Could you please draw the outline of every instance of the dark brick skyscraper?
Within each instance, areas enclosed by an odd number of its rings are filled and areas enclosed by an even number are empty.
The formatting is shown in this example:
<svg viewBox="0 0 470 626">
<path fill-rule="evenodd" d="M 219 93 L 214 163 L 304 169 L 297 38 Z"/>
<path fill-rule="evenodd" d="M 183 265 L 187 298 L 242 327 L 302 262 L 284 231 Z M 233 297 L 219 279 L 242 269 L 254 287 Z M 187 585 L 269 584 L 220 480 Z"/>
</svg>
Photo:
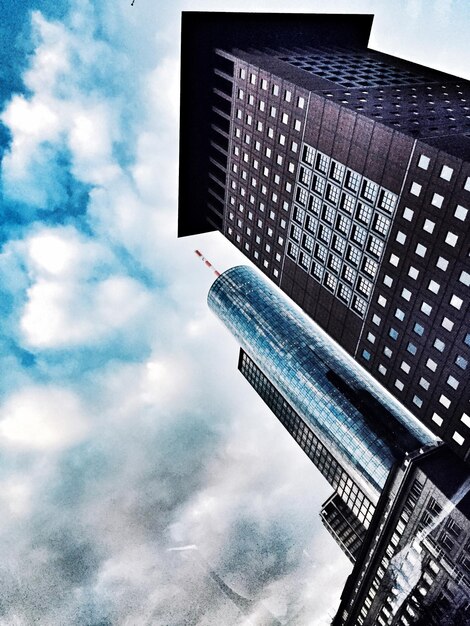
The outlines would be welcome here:
<svg viewBox="0 0 470 626">
<path fill-rule="evenodd" d="M 180 235 L 218 229 L 318 323 L 401 402 L 467 461 L 470 456 L 470 417 L 468 376 L 470 357 L 469 301 L 470 117 L 470 89 L 469 82 L 367 49 L 371 16 L 232 16 L 213 14 L 185 14 L 183 21 L 181 159 L 180 184 Z"/>
</svg>

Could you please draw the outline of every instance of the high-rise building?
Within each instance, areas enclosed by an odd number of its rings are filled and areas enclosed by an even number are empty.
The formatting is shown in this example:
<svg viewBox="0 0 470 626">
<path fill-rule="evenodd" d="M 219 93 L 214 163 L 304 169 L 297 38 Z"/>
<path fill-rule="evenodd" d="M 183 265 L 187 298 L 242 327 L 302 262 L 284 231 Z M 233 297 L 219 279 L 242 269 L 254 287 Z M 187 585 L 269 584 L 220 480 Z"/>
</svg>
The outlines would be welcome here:
<svg viewBox="0 0 470 626">
<path fill-rule="evenodd" d="M 180 235 L 218 229 L 410 411 L 466 461 L 470 458 L 470 388 L 468 377 L 470 358 L 469 300 L 470 274 L 468 259 L 470 239 L 470 82 L 368 49 L 367 42 L 372 21 L 371 16 L 268 16 L 188 13 L 183 15 L 180 198 Z"/>
<path fill-rule="evenodd" d="M 323 505 L 321 515 L 324 525 L 355 566 L 346 584 L 333 626 L 412 625 L 422 618 L 426 624 L 451 624 L 465 624 L 470 617 L 470 482 L 467 466 L 459 460 L 412 415 L 389 395 L 318 327 L 254 271 L 241 265 L 227 271 L 216 279 L 209 293 L 208 304 L 240 343 L 239 370 L 333 487 L 334 493 Z"/>
</svg>

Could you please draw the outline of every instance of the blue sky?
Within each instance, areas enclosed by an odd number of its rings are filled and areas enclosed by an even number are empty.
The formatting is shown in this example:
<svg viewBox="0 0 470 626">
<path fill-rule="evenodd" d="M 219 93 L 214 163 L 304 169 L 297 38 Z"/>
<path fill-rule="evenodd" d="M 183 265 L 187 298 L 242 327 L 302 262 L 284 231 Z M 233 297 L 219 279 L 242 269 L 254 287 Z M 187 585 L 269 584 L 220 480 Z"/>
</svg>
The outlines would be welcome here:
<svg viewBox="0 0 470 626">
<path fill-rule="evenodd" d="M 266 610 L 283 624 L 326 624 L 336 605 L 349 564 L 319 524 L 318 507 L 331 491 L 236 371 L 237 346 L 206 308 L 205 299 L 212 277 L 192 255 L 197 246 L 222 270 L 242 260 L 220 236 L 176 240 L 179 48 L 180 9 L 218 10 L 216 2 L 157 3 L 141 0 L 131 2 L 16 2 L 2 12 L 2 123 L 0 291 L 1 330 L 0 427 L 0 540 L 2 548 L 0 624 L 95 625 L 197 624 L 226 625 L 275 623 Z M 468 5 L 465 1 L 353 2 L 339 1 L 329 3 L 329 11 L 376 12 L 372 46 L 458 74 L 468 72 Z M 252 603 L 244 616 L 216 585 L 211 570 Z M 290 3 L 289 10 L 316 12 L 323 4 L 314 0 Z M 285 2 L 256 2 L 258 11 L 285 10 Z M 253 2 L 224 3 L 225 10 L 253 10 Z"/>
</svg>

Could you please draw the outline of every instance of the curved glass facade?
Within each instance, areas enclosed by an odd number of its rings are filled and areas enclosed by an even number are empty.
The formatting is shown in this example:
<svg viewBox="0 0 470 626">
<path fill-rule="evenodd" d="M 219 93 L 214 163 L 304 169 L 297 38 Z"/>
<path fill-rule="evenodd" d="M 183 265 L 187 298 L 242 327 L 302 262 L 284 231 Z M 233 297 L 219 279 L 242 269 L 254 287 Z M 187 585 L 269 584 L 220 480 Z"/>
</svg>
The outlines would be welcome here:
<svg viewBox="0 0 470 626">
<path fill-rule="evenodd" d="M 209 291 L 208 302 L 210 307 L 234 335 L 242 347 L 291 405 L 311 427 L 313 431 L 374 503 L 376 502 L 392 466 L 403 458 L 404 453 L 436 441 L 427 430 L 387 399 L 381 398 L 379 389 L 364 379 L 360 371 L 349 364 L 331 340 L 326 339 L 313 322 L 295 309 L 286 298 L 279 294 L 263 279 L 248 267 L 240 266 L 229 269 L 216 280 Z"/>
</svg>

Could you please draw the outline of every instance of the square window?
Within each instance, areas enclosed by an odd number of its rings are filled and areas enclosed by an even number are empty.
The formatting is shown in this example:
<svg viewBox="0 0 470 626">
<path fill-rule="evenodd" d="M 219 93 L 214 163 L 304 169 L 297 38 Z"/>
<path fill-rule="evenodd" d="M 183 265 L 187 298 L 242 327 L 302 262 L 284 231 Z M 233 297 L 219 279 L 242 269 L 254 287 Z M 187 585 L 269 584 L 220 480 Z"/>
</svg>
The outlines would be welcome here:
<svg viewBox="0 0 470 626">
<path fill-rule="evenodd" d="M 454 216 L 458 219 L 462 221 L 464 221 L 466 218 L 468 211 L 466 208 L 460 205 L 457 205 L 457 207 L 454 213 Z"/>
<path fill-rule="evenodd" d="M 419 323 L 415 323 L 413 330 L 417 335 L 421 336 L 423 335 L 425 330 L 423 326 Z"/>
<path fill-rule="evenodd" d="M 416 355 L 417 351 L 417 349 L 416 345 L 410 342 L 409 342 L 406 349 L 407 349 L 408 352 L 413 355 Z"/>
<path fill-rule="evenodd" d="M 408 273 L 408 274 L 411 278 L 415 280 L 418 278 L 419 274 L 419 270 L 412 266 L 410 266 Z"/>
<path fill-rule="evenodd" d="M 367 340 L 371 343 L 374 344 L 376 339 L 376 336 L 370 332 L 369 332 L 367 336 Z"/>
<path fill-rule="evenodd" d="M 443 203 L 444 198 L 442 195 L 435 193 L 434 192 L 431 202 L 432 205 L 438 208 L 441 208 Z"/>
<path fill-rule="evenodd" d="M 377 300 L 379 305 L 383 307 L 385 307 L 387 303 L 387 299 L 384 296 L 380 295 Z"/>
<path fill-rule="evenodd" d="M 424 245 L 419 243 L 420 244 L 417 244 L 415 251 L 417 255 L 424 258 L 425 254 L 426 256 L 427 249 Z"/>
<path fill-rule="evenodd" d="M 395 315 L 395 317 L 401 321 L 403 321 L 405 317 L 405 314 L 401 309 L 397 308 L 394 315 Z"/>
<path fill-rule="evenodd" d="M 453 328 L 454 326 L 454 322 L 452 322 L 449 318 L 445 317 L 444 318 L 441 324 L 443 328 L 444 328 L 450 332 Z"/>
<path fill-rule="evenodd" d="M 420 195 L 422 188 L 423 187 L 419 184 L 415 182 L 413 182 L 410 189 L 410 193 L 418 197 Z"/>
<path fill-rule="evenodd" d="M 423 303 L 420 310 L 426 315 L 429 316 L 432 311 L 432 308 L 428 303 L 424 302 Z"/>
<path fill-rule="evenodd" d="M 388 372 L 387 371 L 386 367 L 381 364 L 380 364 L 378 368 L 379 373 L 382 373 L 380 374 L 384 375 Z"/>
<path fill-rule="evenodd" d="M 430 160 L 430 158 L 424 155 L 420 155 L 420 157 L 418 163 L 418 167 L 422 169 L 427 170 L 429 166 Z"/>
<path fill-rule="evenodd" d="M 396 241 L 401 244 L 405 244 L 407 236 L 401 231 L 399 231 L 396 236 Z"/>
<path fill-rule="evenodd" d="M 403 214 L 403 218 L 408 221 L 412 221 L 414 215 L 414 211 L 409 208 L 406 207 L 404 210 Z"/>
<path fill-rule="evenodd" d="M 410 372 L 411 368 L 409 364 L 407 362 L 403 361 L 402 362 L 400 366 L 400 367 L 404 372 L 408 374 Z"/>
<path fill-rule="evenodd" d="M 398 266 L 400 259 L 397 255 L 393 254 L 391 254 L 390 259 L 390 264 L 396 267 Z"/>
<path fill-rule="evenodd" d="M 362 355 L 363 358 L 368 361 L 370 360 L 371 356 L 370 352 L 366 350 L 363 350 Z"/>
<path fill-rule="evenodd" d="M 406 288 L 403 288 L 401 295 L 405 300 L 410 301 L 412 294 L 413 293 Z"/>
<path fill-rule="evenodd" d="M 385 275 L 383 279 L 383 283 L 388 287 L 392 287 L 393 283 L 393 279 L 390 276 L 386 275 Z"/>
<path fill-rule="evenodd" d="M 396 340 L 398 338 L 399 334 L 397 330 L 392 327 L 389 331 L 389 336 L 394 340 Z"/>
<path fill-rule="evenodd" d="M 458 445 L 463 445 L 464 441 L 465 443 L 465 438 L 459 433 L 456 431 L 455 431 L 452 438 Z"/>
<path fill-rule="evenodd" d="M 428 290 L 436 294 L 438 294 L 440 287 L 439 283 L 433 280 L 431 280 L 428 285 Z"/>
<path fill-rule="evenodd" d="M 421 377 L 419 381 L 419 384 L 423 389 L 428 390 L 430 386 L 430 382 L 426 379 L 423 377 Z"/>
<path fill-rule="evenodd" d="M 457 355 L 456 359 L 455 360 L 456 365 L 463 370 L 466 370 L 468 363 L 467 359 L 460 355 Z"/>
<path fill-rule="evenodd" d="M 467 333 L 464 339 L 464 343 L 468 346 L 470 346 L 470 333 Z"/>
<path fill-rule="evenodd" d="M 443 352 L 445 348 L 445 344 L 440 338 L 436 338 L 433 344 L 433 345 L 438 351 L 442 353 Z"/>
<path fill-rule="evenodd" d="M 372 320 L 372 321 L 375 325 L 380 326 L 381 322 L 381 318 L 378 315 L 374 314 Z"/>
<path fill-rule="evenodd" d="M 384 355 L 388 358 L 391 358 L 393 354 L 392 350 L 387 346 L 385 346 L 383 350 Z"/>
<path fill-rule="evenodd" d="M 423 226 L 423 230 L 431 234 L 433 233 L 435 226 L 435 222 L 432 221 L 428 219 L 426 219 Z"/>
<path fill-rule="evenodd" d="M 458 310 L 460 310 L 463 304 L 463 300 L 454 294 L 451 299 L 450 301 L 450 305 Z"/>
<path fill-rule="evenodd" d="M 435 372 L 437 368 L 437 364 L 433 359 L 429 358 L 428 359 L 426 363 L 426 367 L 432 371 Z"/>
<path fill-rule="evenodd" d="M 415 395 L 413 398 L 413 403 L 419 408 L 421 408 L 423 403 L 422 399 Z"/>
<path fill-rule="evenodd" d="M 449 245 L 453 247 L 457 244 L 458 239 L 458 235 L 455 234 L 449 231 L 446 236 L 445 242 Z"/>
<path fill-rule="evenodd" d="M 404 385 L 403 382 L 398 379 L 396 379 L 395 383 L 395 387 L 401 391 L 404 389 Z"/>
<path fill-rule="evenodd" d="M 443 420 L 437 413 L 433 413 L 432 418 L 433 421 L 439 426 L 441 426 L 443 422 Z"/>
<path fill-rule="evenodd" d="M 447 384 L 453 388 L 455 390 L 457 390 L 459 385 L 459 382 L 454 376 L 450 375 L 447 380 Z"/>
<path fill-rule="evenodd" d="M 464 271 L 462 271 L 460 275 L 459 280 L 461 282 L 466 286 L 470 286 L 470 275 L 468 272 Z"/>
<path fill-rule="evenodd" d="M 446 271 L 449 264 L 449 261 L 440 256 L 439 257 L 437 263 L 436 261 L 436 266 L 443 271 Z"/>
<path fill-rule="evenodd" d="M 463 413 L 461 419 L 461 420 L 466 426 L 470 428 L 470 418 L 468 414 L 467 413 Z"/>
<path fill-rule="evenodd" d="M 464 185 L 464 189 L 467 191 L 470 191 L 470 175 L 469 178 L 468 176 Z"/>
<path fill-rule="evenodd" d="M 450 181 L 452 177 L 453 171 L 454 170 L 446 165 L 444 165 L 441 170 L 440 175 L 440 177 L 447 181 Z"/>
</svg>

